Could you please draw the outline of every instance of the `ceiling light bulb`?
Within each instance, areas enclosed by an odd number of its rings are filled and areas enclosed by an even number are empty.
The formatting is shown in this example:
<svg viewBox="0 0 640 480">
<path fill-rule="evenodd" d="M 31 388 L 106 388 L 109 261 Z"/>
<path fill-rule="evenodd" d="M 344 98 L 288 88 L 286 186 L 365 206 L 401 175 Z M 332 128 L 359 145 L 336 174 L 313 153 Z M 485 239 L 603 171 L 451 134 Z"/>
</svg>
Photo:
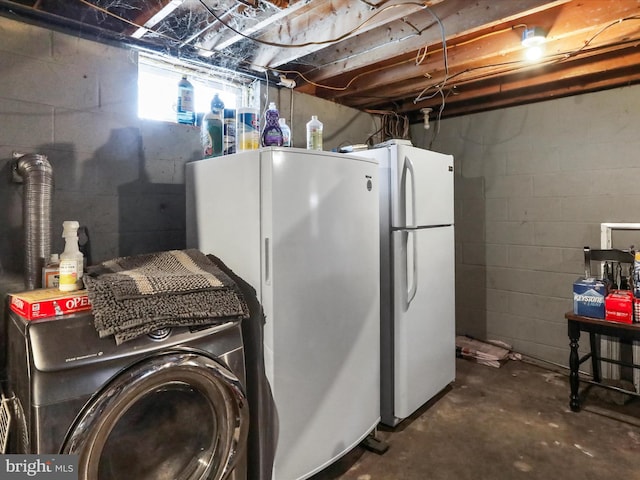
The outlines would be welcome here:
<svg viewBox="0 0 640 480">
<path fill-rule="evenodd" d="M 522 36 L 522 44 L 525 49 L 525 56 L 528 61 L 536 61 L 542 58 L 544 51 L 544 46 L 546 34 L 542 28 L 538 27 L 531 28 L 526 28 Z"/>
<path fill-rule="evenodd" d="M 535 45 L 537 46 L 532 46 L 527 48 L 525 52 L 525 56 L 527 60 L 532 61 L 536 61 L 541 59 L 543 55 L 543 49 L 541 46 Z"/>
<path fill-rule="evenodd" d="M 532 28 L 526 28 L 523 33 L 522 38 L 522 45 L 525 47 L 539 46 L 545 43 L 546 34 L 542 28 L 538 27 L 534 27 Z"/>
</svg>

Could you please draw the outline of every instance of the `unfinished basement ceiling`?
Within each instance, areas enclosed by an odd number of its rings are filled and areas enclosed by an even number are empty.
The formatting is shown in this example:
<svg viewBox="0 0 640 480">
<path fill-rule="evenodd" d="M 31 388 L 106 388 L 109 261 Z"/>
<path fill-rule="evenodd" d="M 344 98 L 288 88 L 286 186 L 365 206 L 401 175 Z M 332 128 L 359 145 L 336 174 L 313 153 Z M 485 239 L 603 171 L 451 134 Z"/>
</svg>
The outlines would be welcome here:
<svg viewBox="0 0 640 480">
<path fill-rule="evenodd" d="M 435 0 L 429 1 L 293 0 L 0 0 L 0 14 L 104 41 L 121 42 L 201 64 L 212 65 L 247 73 L 277 84 L 281 77 L 294 81 L 297 90 L 362 110 L 398 112 L 417 122 L 422 108 L 432 108 L 432 117 L 440 112 L 442 118 L 637 83 L 640 79 L 640 0 Z M 536 64 L 526 60 L 521 42 L 523 32 L 536 28 L 546 34 L 543 57 Z"/>
</svg>

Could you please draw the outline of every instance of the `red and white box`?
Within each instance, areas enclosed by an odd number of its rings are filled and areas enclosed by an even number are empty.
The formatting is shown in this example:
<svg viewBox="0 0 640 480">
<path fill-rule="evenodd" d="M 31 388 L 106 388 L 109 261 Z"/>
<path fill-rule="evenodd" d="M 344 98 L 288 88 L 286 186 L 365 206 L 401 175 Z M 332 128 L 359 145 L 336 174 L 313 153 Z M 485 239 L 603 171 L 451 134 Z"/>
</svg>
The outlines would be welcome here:
<svg viewBox="0 0 640 480">
<path fill-rule="evenodd" d="M 86 289 L 70 292 L 63 292 L 56 288 L 46 288 L 12 294 L 9 295 L 10 299 L 10 309 L 14 312 L 29 320 L 34 320 L 42 318 L 59 316 L 92 309 Z"/>
<path fill-rule="evenodd" d="M 614 290 L 605 297 L 605 319 L 611 321 L 633 324 L 633 292 L 626 290 Z"/>
</svg>

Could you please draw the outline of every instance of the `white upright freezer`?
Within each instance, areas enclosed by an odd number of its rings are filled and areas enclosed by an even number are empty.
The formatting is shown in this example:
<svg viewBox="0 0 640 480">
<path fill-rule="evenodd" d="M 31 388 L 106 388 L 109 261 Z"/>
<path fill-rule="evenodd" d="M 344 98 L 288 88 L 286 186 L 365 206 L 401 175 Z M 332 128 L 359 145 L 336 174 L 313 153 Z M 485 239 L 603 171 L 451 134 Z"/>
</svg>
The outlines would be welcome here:
<svg viewBox="0 0 640 480">
<path fill-rule="evenodd" d="M 374 430 L 380 419 L 379 388 L 379 241 L 378 165 L 375 160 L 325 152 L 273 147 L 187 163 L 186 171 L 187 193 L 187 244 L 218 257 L 255 288 L 265 312 L 264 342 L 266 373 L 271 385 L 279 420 L 279 436 L 273 470 L 273 480 L 307 479 L 348 452 Z"/>
<path fill-rule="evenodd" d="M 413 413 L 455 379 L 455 314 L 454 180 L 452 156 L 417 148 L 400 141 L 392 141 L 381 147 L 355 153 L 364 157 L 375 158 L 379 164 L 380 198 L 381 292 L 381 422 L 393 427 Z"/>
</svg>

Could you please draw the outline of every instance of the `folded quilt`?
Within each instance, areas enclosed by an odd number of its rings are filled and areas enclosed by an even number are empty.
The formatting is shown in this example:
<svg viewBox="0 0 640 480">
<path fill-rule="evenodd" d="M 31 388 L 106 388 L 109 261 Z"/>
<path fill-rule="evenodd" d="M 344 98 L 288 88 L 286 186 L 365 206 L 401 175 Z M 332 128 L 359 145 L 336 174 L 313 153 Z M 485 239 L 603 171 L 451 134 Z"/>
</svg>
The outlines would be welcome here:
<svg viewBox="0 0 640 480">
<path fill-rule="evenodd" d="M 203 253 L 194 249 L 188 249 L 117 258 L 89 268 L 83 278 L 92 306 L 95 327 L 101 337 L 114 334 L 117 344 L 161 328 L 173 326 L 189 326 L 222 322 L 249 317 L 249 311 L 241 292 L 236 283 Z"/>
</svg>

